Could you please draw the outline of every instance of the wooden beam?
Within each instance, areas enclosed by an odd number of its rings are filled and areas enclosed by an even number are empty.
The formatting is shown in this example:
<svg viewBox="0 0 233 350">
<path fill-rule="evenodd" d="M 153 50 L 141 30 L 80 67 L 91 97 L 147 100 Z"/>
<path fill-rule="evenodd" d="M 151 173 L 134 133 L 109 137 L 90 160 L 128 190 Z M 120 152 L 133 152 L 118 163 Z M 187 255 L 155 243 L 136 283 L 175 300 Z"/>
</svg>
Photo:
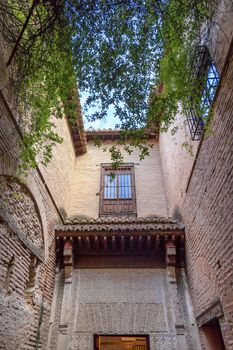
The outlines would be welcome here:
<svg viewBox="0 0 233 350">
<path fill-rule="evenodd" d="M 88 235 L 85 240 L 85 244 L 87 249 L 90 250 L 91 246 L 90 245 L 90 239 Z"/>
<path fill-rule="evenodd" d="M 151 237 L 149 236 L 147 236 L 146 243 L 147 249 L 150 249 L 151 247 Z"/>
<path fill-rule="evenodd" d="M 107 251 L 108 249 L 108 245 L 107 238 L 108 237 L 104 236 L 103 241 L 104 250 Z"/>
<path fill-rule="evenodd" d="M 99 240 L 98 236 L 95 236 L 94 241 L 95 248 L 98 252 L 99 250 Z"/>
<path fill-rule="evenodd" d="M 142 250 L 143 240 L 142 236 L 140 236 L 138 240 L 138 249 L 141 250 Z"/>
<path fill-rule="evenodd" d="M 155 242 L 155 249 L 158 250 L 159 248 L 160 240 L 160 236 L 158 235 L 156 235 Z"/>
<path fill-rule="evenodd" d="M 181 235 L 180 240 L 180 260 L 181 266 L 185 266 L 185 236 L 183 235 Z"/>
<path fill-rule="evenodd" d="M 78 246 L 81 250 L 83 247 L 83 245 L 81 236 L 79 236 L 78 239 Z"/>
<path fill-rule="evenodd" d="M 125 249 L 125 237 L 123 236 L 121 236 L 121 251 L 124 251 Z"/>
<path fill-rule="evenodd" d="M 134 238 L 132 235 L 130 238 L 130 250 L 132 251 L 134 248 Z"/>
<path fill-rule="evenodd" d="M 116 239 L 114 235 L 112 238 L 112 250 L 115 251 L 116 249 Z"/>
</svg>

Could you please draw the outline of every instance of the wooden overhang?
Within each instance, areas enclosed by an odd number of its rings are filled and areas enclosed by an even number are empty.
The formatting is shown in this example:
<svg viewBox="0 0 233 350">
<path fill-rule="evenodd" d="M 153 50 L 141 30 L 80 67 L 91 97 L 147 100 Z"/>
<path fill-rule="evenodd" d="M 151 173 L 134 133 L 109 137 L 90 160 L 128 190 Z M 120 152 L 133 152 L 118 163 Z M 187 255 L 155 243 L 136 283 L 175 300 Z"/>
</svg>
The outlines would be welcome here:
<svg viewBox="0 0 233 350">
<path fill-rule="evenodd" d="M 172 219 L 157 218 L 121 218 L 106 218 L 77 220 L 72 222 L 68 222 L 64 225 L 60 225 L 56 227 L 56 240 L 57 262 L 62 268 L 66 265 L 64 256 L 72 254 L 72 267 L 103 267 L 107 266 L 118 267 L 128 266 L 132 267 L 161 266 L 161 267 L 169 265 L 184 266 L 184 226 Z"/>
<path fill-rule="evenodd" d="M 116 141 L 122 138 L 121 130 L 117 129 L 84 129 L 84 126 L 81 103 L 80 100 L 79 91 L 76 87 L 70 96 L 70 100 L 75 104 L 76 108 L 76 117 L 74 121 L 74 118 L 68 115 L 67 118 L 68 122 L 75 151 L 76 156 L 81 155 L 87 152 L 87 142 L 99 139 L 102 141 Z M 154 122 L 154 125 L 147 129 L 145 129 L 145 135 L 149 141 L 151 139 L 158 140 L 159 136 L 159 124 Z"/>
<path fill-rule="evenodd" d="M 70 128 L 71 135 L 75 151 L 76 156 L 81 155 L 87 152 L 87 144 L 86 133 L 85 133 L 81 106 L 79 92 L 77 88 L 72 95 L 71 99 L 74 103 L 76 106 L 76 117 L 75 121 L 69 116 L 67 116 L 68 123 Z"/>
</svg>

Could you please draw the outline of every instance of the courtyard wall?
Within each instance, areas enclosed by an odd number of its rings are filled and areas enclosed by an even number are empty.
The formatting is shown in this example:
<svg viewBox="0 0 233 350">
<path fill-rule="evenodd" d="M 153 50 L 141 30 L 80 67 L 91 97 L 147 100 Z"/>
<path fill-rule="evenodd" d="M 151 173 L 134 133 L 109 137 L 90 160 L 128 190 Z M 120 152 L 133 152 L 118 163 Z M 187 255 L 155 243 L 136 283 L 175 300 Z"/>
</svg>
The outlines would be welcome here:
<svg viewBox="0 0 233 350">
<path fill-rule="evenodd" d="M 160 136 L 160 151 L 169 209 L 170 214 L 183 221 L 186 227 L 186 261 L 188 280 L 196 317 L 201 325 L 204 319 L 218 317 L 220 323 L 226 349 L 233 349 L 233 291 L 232 287 L 233 283 L 233 221 L 232 216 L 233 190 L 233 180 L 232 176 L 233 166 L 233 121 L 232 117 L 233 105 L 233 49 L 232 40 L 233 34 L 232 10 L 222 12 L 218 22 L 223 31 L 219 30 L 212 34 L 216 43 L 210 48 L 221 77 L 220 84 L 214 105 L 213 116 L 209 133 L 205 136 L 199 145 L 189 139 L 187 125 L 182 124 L 176 135 L 164 134 Z M 194 151 L 192 155 L 181 146 L 186 139 Z M 209 349 L 201 327 L 203 349 Z M 181 116 L 177 116 L 177 124 L 185 119 Z M 217 311 L 216 304 L 221 305 L 223 312 Z"/>
</svg>

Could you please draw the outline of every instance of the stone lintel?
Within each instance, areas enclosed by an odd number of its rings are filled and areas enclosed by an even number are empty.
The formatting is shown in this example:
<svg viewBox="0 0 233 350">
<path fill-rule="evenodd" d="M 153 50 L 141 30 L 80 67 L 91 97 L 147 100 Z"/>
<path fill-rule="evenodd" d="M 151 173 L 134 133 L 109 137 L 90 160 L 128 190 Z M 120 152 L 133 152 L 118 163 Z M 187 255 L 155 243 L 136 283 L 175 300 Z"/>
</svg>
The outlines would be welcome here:
<svg viewBox="0 0 233 350">
<path fill-rule="evenodd" d="M 219 317 L 223 316 L 223 312 L 221 303 L 219 299 L 217 299 L 212 302 L 212 303 L 204 312 L 197 316 L 197 319 L 196 317 L 198 327 L 200 327 L 206 324 L 215 318 L 219 318 Z"/>
</svg>

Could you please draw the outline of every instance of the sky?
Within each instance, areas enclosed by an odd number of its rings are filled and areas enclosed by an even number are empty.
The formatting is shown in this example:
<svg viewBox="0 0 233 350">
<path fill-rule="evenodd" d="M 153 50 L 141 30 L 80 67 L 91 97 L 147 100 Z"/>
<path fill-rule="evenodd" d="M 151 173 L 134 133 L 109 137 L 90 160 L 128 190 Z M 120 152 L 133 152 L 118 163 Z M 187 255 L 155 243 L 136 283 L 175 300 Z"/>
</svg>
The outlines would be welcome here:
<svg viewBox="0 0 233 350">
<path fill-rule="evenodd" d="M 86 129 L 90 128 L 99 129 L 110 129 L 108 128 L 114 129 L 116 124 L 120 123 L 119 122 L 119 119 L 115 117 L 114 116 L 114 107 L 112 106 L 110 106 L 107 116 L 105 119 L 97 120 L 93 122 L 89 122 L 85 116 L 84 111 L 83 112 L 84 128 Z M 80 92 L 80 100 L 82 108 L 82 111 L 85 102 L 88 96 L 88 94 L 86 93 Z M 96 109 L 94 108 L 89 108 L 89 113 L 92 113 L 96 111 Z"/>
</svg>

